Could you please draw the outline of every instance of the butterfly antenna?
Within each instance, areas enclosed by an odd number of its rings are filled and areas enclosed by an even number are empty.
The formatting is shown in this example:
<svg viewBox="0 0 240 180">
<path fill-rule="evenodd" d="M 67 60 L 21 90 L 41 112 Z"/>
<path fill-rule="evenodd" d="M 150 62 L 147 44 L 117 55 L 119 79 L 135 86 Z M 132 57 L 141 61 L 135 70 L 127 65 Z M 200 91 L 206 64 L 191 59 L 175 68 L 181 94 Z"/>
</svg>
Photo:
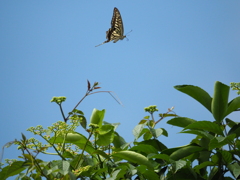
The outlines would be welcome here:
<svg viewBox="0 0 240 180">
<path fill-rule="evenodd" d="M 132 30 L 130 31 L 125 35 L 127 36 L 130 32 L 131 34 Z"/>
</svg>

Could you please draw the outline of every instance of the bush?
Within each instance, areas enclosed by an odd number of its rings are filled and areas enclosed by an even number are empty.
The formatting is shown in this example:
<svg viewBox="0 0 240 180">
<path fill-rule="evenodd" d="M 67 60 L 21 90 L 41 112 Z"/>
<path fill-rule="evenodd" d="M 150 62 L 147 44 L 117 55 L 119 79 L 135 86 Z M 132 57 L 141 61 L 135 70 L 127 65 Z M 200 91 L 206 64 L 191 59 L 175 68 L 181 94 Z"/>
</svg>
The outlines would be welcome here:
<svg viewBox="0 0 240 180">
<path fill-rule="evenodd" d="M 133 130 L 135 138 L 133 144 L 128 143 L 115 131 L 119 123 L 108 123 L 103 121 L 105 110 L 101 110 L 93 109 L 88 128 L 86 119 L 83 112 L 77 109 L 77 107 L 85 97 L 94 93 L 103 92 L 112 93 L 109 91 L 94 91 L 100 88 L 96 82 L 92 87 L 89 81 L 87 90 L 88 91 L 67 117 L 63 114 L 62 103 L 67 99 L 64 97 L 54 97 L 51 101 L 59 105 L 64 120 L 55 123 L 46 129 L 41 126 L 32 127 L 27 130 L 43 138 L 46 144 L 44 144 L 34 138 L 27 139 L 23 133 L 21 140 L 16 140 L 7 144 L 6 146 L 16 144 L 21 152 L 21 160 L 6 160 L 7 166 L 0 168 L 0 176 L 3 180 L 15 175 L 18 175 L 16 179 L 32 179 L 39 180 L 43 178 L 46 179 L 72 180 L 79 179 L 106 180 L 131 179 L 142 180 L 146 179 L 153 180 L 159 179 L 174 180 L 204 180 L 227 179 L 240 178 L 240 142 L 238 139 L 240 135 L 240 124 L 225 117 L 235 111 L 239 111 L 240 105 L 240 96 L 229 102 L 228 101 L 230 87 L 220 82 L 215 83 L 213 98 L 205 91 L 197 86 L 187 85 L 175 86 L 176 89 L 190 96 L 203 105 L 206 109 L 212 113 L 215 121 L 199 121 L 184 117 L 179 117 L 173 112 L 173 108 L 168 109 L 167 113 L 159 113 L 159 119 L 155 120 L 154 116 L 158 110 L 156 105 L 150 106 L 143 109 L 150 115 L 143 118 Z M 172 148 L 168 148 L 157 139 L 160 135 L 168 136 L 167 130 L 155 126 L 165 117 L 173 117 L 166 123 L 183 128 L 181 133 L 188 133 L 196 136 L 188 145 Z M 38 158 L 39 153 L 57 155 L 58 159 L 47 162 Z M 75 130 L 80 126 L 89 134 L 86 137 Z M 56 153 L 49 153 L 50 150 Z"/>
</svg>

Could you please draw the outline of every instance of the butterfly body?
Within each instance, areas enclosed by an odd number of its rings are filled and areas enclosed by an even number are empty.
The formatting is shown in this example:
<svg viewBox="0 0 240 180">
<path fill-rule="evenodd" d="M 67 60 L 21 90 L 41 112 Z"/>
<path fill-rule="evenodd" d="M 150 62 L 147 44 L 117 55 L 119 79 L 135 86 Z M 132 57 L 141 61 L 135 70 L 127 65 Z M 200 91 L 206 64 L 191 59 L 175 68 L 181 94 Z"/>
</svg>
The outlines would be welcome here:
<svg viewBox="0 0 240 180">
<path fill-rule="evenodd" d="M 115 43 L 119 40 L 123 40 L 126 36 L 124 34 L 124 29 L 122 20 L 121 15 L 118 9 L 115 7 L 113 11 L 113 15 L 111 23 L 111 29 L 110 27 L 108 31 L 106 31 L 106 38 L 107 40 L 103 42 L 103 43 L 96 46 L 96 47 L 109 42 L 112 41 Z"/>
</svg>

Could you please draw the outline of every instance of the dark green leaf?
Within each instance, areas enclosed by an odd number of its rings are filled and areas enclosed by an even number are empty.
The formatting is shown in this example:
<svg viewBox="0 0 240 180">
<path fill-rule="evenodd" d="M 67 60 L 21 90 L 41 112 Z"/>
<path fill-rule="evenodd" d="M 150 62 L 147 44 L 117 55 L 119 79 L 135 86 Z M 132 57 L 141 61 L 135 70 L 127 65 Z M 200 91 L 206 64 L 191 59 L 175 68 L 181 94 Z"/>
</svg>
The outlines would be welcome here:
<svg viewBox="0 0 240 180">
<path fill-rule="evenodd" d="M 130 150 L 138 152 L 142 154 L 148 154 L 153 153 L 157 154 L 158 152 L 153 146 L 144 144 L 141 144 L 137 145 L 131 148 Z"/>
<path fill-rule="evenodd" d="M 190 145 L 190 146 L 183 147 L 177 150 L 170 155 L 170 158 L 176 161 L 177 160 L 181 159 L 190 155 L 196 152 L 199 152 L 203 150 L 203 148 L 202 147 Z"/>
<path fill-rule="evenodd" d="M 191 124 L 185 127 L 185 129 L 189 129 L 194 130 L 194 129 L 197 130 L 195 129 L 199 130 L 203 130 L 215 133 L 219 135 L 223 135 L 223 131 L 220 127 L 220 126 L 213 122 L 207 121 L 198 121 L 196 122 Z"/>
<path fill-rule="evenodd" d="M 215 83 L 214 92 L 211 109 L 212 111 L 212 113 L 215 119 L 218 123 L 221 123 L 223 119 L 226 115 L 228 106 L 228 101 L 229 91 L 230 87 L 218 81 Z"/>
<path fill-rule="evenodd" d="M 200 103 L 211 112 L 211 105 L 212 99 L 210 95 L 205 91 L 199 87 L 191 85 L 177 85 L 179 86 L 174 86 L 174 88 L 190 96 L 196 100 Z"/>
<path fill-rule="evenodd" d="M 111 156 L 116 157 L 118 157 L 134 163 L 136 163 L 140 165 L 146 165 L 148 169 L 153 170 L 153 166 L 151 161 L 149 161 L 146 157 L 141 154 L 131 151 L 120 151 L 115 153 Z"/>
<path fill-rule="evenodd" d="M 3 168 L 1 172 L 0 170 L 0 174 L 1 180 L 3 180 L 7 179 L 7 178 L 18 174 L 26 169 L 26 168 L 28 168 L 23 166 L 25 162 L 21 161 L 18 161 L 14 162 L 10 165 Z"/>
<path fill-rule="evenodd" d="M 229 115 L 231 113 L 239 108 L 240 108 L 240 96 L 238 97 L 237 97 L 230 102 L 229 101 L 227 111 L 225 115 L 225 116 Z"/>
<path fill-rule="evenodd" d="M 166 122 L 171 125 L 180 127 L 184 128 L 190 124 L 195 123 L 193 122 L 197 122 L 198 121 L 189 118 L 183 117 L 177 117 L 172 119 Z"/>
<path fill-rule="evenodd" d="M 239 124 L 235 125 L 229 130 L 228 135 L 235 134 L 236 134 L 236 137 L 239 137 L 240 135 L 240 122 Z"/>
<path fill-rule="evenodd" d="M 214 138 L 214 136 L 213 136 L 207 132 L 200 130 L 189 130 L 185 131 L 181 131 L 181 133 L 185 133 L 194 134 L 204 137 L 210 140 Z"/>
<path fill-rule="evenodd" d="M 209 150 L 215 149 L 216 148 L 220 148 L 227 144 L 228 144 L 235 138 L 236 134 L 232 134 L 226 137 L 221 136 L 217 137 L 216 137 L 210 141 L 209 146 Z"/>
</svg>

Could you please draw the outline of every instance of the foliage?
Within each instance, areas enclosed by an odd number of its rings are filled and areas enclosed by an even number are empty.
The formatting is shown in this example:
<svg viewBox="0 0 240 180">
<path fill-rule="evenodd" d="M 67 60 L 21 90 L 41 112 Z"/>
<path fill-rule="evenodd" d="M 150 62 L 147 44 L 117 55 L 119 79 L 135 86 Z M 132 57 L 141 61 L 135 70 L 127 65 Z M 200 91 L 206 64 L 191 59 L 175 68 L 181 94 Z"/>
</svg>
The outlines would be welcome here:
<svg viewBox="0 0 240 180">
<path fill-rule="evenodd" d="M 66 180 L 85 179 L 102 180 L 100 179 L 115 180 L 121 179 L 152 180 L 158 179 L 165 180 L 205 180 L 225 179 L 227 180 L 240 178 L 240 143 L 239 139 L 240 133 L 240 124 L 226 117 L 240 108 L 240 96 L 230 101 L 228 101 L 230 87 L 220 82 L 215 82 L 214 93 L 212 97 L 205 91 L 197 86 L 187 85 L 183 85 L 175 86 L 176 89 L 190 96 L 199 102 L 212 114 L 214 121 L 206 120 L 198 121 L 190 118 L 177 116 L 173 111 L 173 107 L 169 109 L 166 113 L 160 113 L 159 118 L 155 120 L 154 115 L 158 110 L 156 105 L 143 108 L 150 115 L 143 118 L 133 130 L 134 140 L 132 144 L 125 141 L 123 137 L 116 132 L 119 123 L 108 123 L 104 121 L 105 110 L 101 110 L 93 109 L 92 114 L 89 120 L 89 126 L 82 111 L 76 109 L 83 99 L 89 95 L 94 94 L 93 91 L 100 88 L 96 82 L 92 87 L 88 81 L 88 86 L 86 94 L 68 115 L 67 117 L 63 114 L 62 103 L 67 99 L 64 97 L 54 97 L 51 101 L 59 105 L 64 120 L 55 123 L 46 129 L 41 126 L 31 127 L 27 130 L 40 137 L 47 143 L 45 144 L 34 138 L 27 139 L 23 133 L 21 140 L 16 140 L 6 145 L 18 144 L 18 148 L 21 152 L 20 160 L 6 160 L 7 164 L 0 169 L 0 176 L 3 180 L 15 175 L 18 175 L 16 179 L 34 179 L 39 180 L 44 179 Z M 169 148 L 158 140 L 159 136 L 163 135 L 167 137 L 168 133 L 165 129 L 155 127 L 165 117 L 173 117 L 166 123 L 183 128 L 181 132 L 195 135 L 188 145 L 173 148 Z M 46 162 L 38 158 L 38 154 L 49 154 L 58 157 L 56 160 Z M 80 126 L 88 133 L 87 137 L 75 130 Z M 99 91 L 111 93 L 108 91 Z M 51 154 L 49 151 L 55 151 Z"/>
</svg>

